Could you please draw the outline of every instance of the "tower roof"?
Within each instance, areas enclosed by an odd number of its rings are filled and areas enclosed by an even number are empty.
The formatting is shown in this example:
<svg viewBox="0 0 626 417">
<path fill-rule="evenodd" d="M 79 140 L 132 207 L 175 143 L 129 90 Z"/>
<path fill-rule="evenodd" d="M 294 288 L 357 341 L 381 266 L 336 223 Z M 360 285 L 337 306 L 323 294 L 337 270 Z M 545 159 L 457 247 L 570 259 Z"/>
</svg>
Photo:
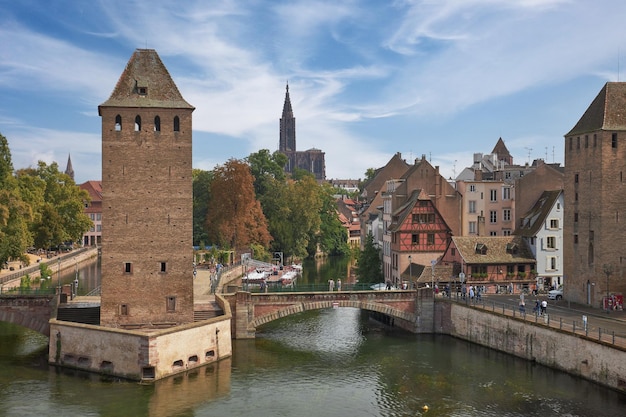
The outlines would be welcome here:
<svg viewBox="0 0 626 417">
<path fill-rule="evenodd" d="M 499 160 L 500 160 L 511 157 L 510 153 L 504 142 L 502 138 L 500 137 L 497 142 L 492 151 L 492 153 L 494 153 L 498 155 Z"/>
<path fill-rule="evenodd" d="M 182 96 L 156 51 L 152 49 L 137 49 L 132 55 L 118 81 L 115 88 L 108 100 L 100 105 L 99 107 L 141 107 L 164 108 L 177 108 L 194 109 Z"/>
<path fill-rule="evenodd" d="M 626 130 L 626 82 L 607 82 L 587 109 L 575 126 L 564 136 L 569 136 L 587 133 L 600 130 Z"/>
<path fill-rule="evenodd" d="M 286 88 L 286 92 L 284 104 L 283 109 L 282 118 L 286 120 L 288 118 L 293 118 L 293 112 L 289 94 L 289 87 L 287 82 Z"/>
<path fill-rule="evenodd" d="M 66 174 L 71 177 L 73 181 L 74 179 L 74 171 L 72 166 L 71 157 L 68 153 L 68 160 L 66 168 L 65 173 Z"/>
</svg>

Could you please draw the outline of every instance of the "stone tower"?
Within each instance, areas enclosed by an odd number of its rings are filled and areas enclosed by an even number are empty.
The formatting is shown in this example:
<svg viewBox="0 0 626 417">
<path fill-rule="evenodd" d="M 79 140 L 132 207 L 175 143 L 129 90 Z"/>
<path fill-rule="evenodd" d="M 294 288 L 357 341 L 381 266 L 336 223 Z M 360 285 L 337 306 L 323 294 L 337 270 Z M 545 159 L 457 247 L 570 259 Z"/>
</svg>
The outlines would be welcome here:
<svg viewBox="0 0 626 417">
<path fill-rule="evenodd" d="M 102 121 L 102 256 L 101 325 L 109 327 L 130 328 L 166 327 L 193 322 L 192 186 L 192 113 L 195 108 L 185 101 L 155 50 L 139 49 L 134 52 L 109 99 L 98 107 Z"/>
<path fill-rule="evenodd" d="M 564 201 L 565 211 L 563 236 L 564 246 L 564 270 L 565 276 L 564 297 L 569 300 L 600 307 L 607 292 L 614 293 L 626 292 L 624 277 L 626 236 L 626 122 L 626 82 L 607 82 L 577 123 L 565 136 L 565 156 Z"/>
</svg>

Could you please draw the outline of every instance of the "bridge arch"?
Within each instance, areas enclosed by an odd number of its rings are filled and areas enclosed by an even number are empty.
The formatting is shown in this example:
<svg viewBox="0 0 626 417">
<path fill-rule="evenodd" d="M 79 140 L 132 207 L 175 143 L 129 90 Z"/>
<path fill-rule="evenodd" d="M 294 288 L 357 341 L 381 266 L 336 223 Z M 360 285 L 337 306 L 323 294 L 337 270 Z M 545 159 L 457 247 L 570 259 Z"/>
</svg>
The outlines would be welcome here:
<svg viewBox="0 0 626 417">
<path fill-rule="evenodd" d="M 351 307 L 381 313 L 391 317 L 409 321 L 414 320 L 414 315 L 380 303 L 356 300 L 341 300 L 335 301 L 328 300 L 324 301 L 294 304 L 267 314 L 257 317 L 249 323 L 249 327 L 253 330 L 260 326 L 281 318 L 311 310 L 335 308 L 336 307 Z"/>
<path fill-rule="evenodd" d="M 22 295 L 16 296 L 3 296 L 0 299 L 0 321 L 16 324 L 30 329 L 49 337 L 50 331 L 49 321 L 54 310 L 54 295 L 46 296 L 26 296 Z"/>
<path fill-rule="evenodd" d="M 227 298 L 234 313 L 234 319 L 232 333 L 236 338 L 254 338 L 257 327 L 278 319 L 310 310 L 323 309 L 338 307 L 353 307 L 382 314 L 394 319 L 394 324 L 411 332 L 420 332 L 420 319 L 425 311 L 432 311 L 432 291 L 427 293 L 417 290 L 406 290 L 402 291 L 368 291 L 324 292 L 298 293 L 294 292 L 284 293 L 257 293 L 239 292 Z M 426 307 L 423 303 L 428 303 L 430 307 Z"/>
</svg>

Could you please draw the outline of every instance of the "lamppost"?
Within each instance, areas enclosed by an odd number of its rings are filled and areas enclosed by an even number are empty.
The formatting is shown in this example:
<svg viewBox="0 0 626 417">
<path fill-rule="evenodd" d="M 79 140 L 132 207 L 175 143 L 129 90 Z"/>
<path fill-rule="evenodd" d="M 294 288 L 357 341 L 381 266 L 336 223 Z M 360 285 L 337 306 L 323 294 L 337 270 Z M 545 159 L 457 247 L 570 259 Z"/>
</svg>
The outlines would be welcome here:
<svg viewBox="0 0 626 417">
<path fill-rule="evenodd" d="M 409 267 L 410 277 L 409 282 L 411 286 L 413 286 L 412 277 L 412 257 L 410 254 L 408 257 L 409 263 Z"/>
<path fill-rule="evenodd" d="M 609 302 L 610 298 L 609 287 L 609 280 L 610 276 L 613 272 L 613 268 L 612 264 L 604 264 L 603 266 L 603 270 L 606 275 L 606 309 L 607 315 L 610 311 L 610 307 Z"/>
<path fill-rule="evenodd" d="M 59 254 L 58 263 L 57 275 L 58 277 L 58 292 L 60 298 L 61 290 L 60 271 L 60 263 L 61 259 Z"/>
</svg>

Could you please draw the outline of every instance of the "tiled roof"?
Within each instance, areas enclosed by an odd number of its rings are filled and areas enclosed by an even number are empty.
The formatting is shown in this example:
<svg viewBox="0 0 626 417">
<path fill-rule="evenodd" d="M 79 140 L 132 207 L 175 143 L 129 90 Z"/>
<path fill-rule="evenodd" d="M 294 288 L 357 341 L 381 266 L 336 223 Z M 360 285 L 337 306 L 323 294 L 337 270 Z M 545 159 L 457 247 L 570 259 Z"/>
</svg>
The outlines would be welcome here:
<svg viewBox="0 0 626 417">
<path fill-rule="evenodd" d="M 553 190 L 551 191 L 544 191 L 533 207 L 522 218 L 523 223 L 515 232 L 515 234 L 527 237 L 531 237 L 536 236 L 538 231 L 540 230 L 552 208 L 562 192 L 562 190 Z"/>
<path fill-rule="evenodd" d="M 626 99 L 626 82 L 607 82 L 577 123 L 565 136 L 569 136 L 582 134 L 600 130 L 626 130 Z"/>
<path fill-rule="evenodd" d="M 116 86 L 109 99 L 99 107 L 140 107 L 163 108 L 182 108 L 191 109 L 195 108 L 185 101 L 157 53 L 152 49 L 137 49 L 132 55 L 118 81 Z"/>
<path fill-rule="evenodd" d="M 79 185 L 79 188 L 85 190 L 89 193 L 92 203 L 98 201 L 102 201 L 102 182 L 100 181 L 91 180 L 86 182 Z"/>
<path fill-rule="evenodd" d="M 453 236 L 452 239 L 455 246 L 466 264 L 505 264 L 532 263 L 536 262 L 526 243 L 521 236 Z M 476 249 L 477 245 L 485 245 L 485 254 L 477 253 Z M 514 244 L 517 249 L 515 254 L 506 249 Z"/>
</svg>

